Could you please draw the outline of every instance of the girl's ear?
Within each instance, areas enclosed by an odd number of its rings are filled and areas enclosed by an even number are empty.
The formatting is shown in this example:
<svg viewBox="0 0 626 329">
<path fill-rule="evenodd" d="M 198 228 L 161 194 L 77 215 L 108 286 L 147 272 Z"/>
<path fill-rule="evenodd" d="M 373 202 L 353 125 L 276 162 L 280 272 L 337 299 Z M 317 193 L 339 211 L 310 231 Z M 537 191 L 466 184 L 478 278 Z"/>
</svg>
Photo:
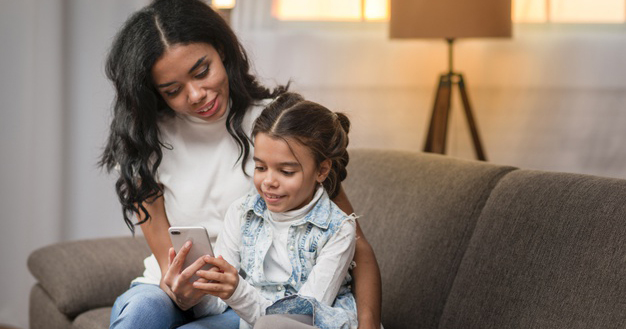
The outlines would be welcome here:
<svg viewBox="0 0 626 329">
<path fill-rule="evenodd" d="M 319 166 L 318 175 L 316 180 L 318 183 L 322 183 L 327 177 L 330 172 L 331 166 L 332 168 L 332 163 L 330 159 L 325 159 L 327 160 L 322 161 Z"/>
</svg>

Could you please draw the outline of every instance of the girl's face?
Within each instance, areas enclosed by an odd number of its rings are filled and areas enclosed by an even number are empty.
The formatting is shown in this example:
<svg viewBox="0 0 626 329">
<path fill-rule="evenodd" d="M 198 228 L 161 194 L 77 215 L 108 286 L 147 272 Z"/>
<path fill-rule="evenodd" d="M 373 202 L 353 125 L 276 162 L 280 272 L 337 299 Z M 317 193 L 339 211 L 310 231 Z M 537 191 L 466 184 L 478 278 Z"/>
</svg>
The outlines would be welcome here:
<svg viewBox="0 0 626 329">
<path fill-rule="evenodd" d="M 152 76 L 155 86 L 168 105 L 176 112 L 199 118 L 208 122 L 212 122 L 221 118 L 227 111 L 229 96 L 229 89 L 228 78 L 219 52 L 211 45 L 204 43 L 193 43 L 191 44 L 177 44 L 168 48 L 165 52 L 156 62 L 152 68 Z"/>
<path fill-rule="evenodd" d="M 285 212 L 303 207 L 311 201 L 317 184 L 324 181 L 328 174 L 331 165 L 330 160 L 326 160 L 317 166 L 313 156 L 307 147 L 291 139 L 288 144 L 284 139 L 274 139 L 263 133 L 258 133 L 255 138 L 254 158 L 255 164 L 254 183 L 257 190 L 265 201 L 269 210 L 275 212 Z"/>
</svg>

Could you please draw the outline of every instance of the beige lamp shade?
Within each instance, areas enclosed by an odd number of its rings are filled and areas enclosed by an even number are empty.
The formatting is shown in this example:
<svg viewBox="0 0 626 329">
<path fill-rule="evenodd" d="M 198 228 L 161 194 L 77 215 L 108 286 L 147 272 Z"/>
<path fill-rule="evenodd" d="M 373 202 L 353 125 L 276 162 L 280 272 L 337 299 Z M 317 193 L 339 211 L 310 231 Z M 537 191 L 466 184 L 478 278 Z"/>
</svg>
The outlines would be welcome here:
<svg viewBox="0 0 626 329">
<path fill-rule="evenodd" d="M 441 38 L 454 39 L 458 38 L 511 37 L 512 24 L 511 17 L 511 0 L 390 0 L 390 38 Z"/>
</svg>

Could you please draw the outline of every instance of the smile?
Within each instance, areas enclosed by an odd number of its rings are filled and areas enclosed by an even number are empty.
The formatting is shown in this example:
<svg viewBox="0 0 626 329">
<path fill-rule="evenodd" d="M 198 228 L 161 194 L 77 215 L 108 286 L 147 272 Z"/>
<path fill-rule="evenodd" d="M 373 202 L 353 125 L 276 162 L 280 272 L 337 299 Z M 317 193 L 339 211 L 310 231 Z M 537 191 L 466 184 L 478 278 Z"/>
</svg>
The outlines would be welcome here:
<svg viewBox="0 0 626 329">
<path fill-rule="evenodd" d="M 214 113 L 214 109 L 217 109 L 219 103 L 216 97 L 214 100 L 197 110 L 196 113 L 204 116 L 208 115 L 212 115 Z"/>
<path fill-rule="evenodd" d="M 281 195 L 272 194 L 264 192 L 263 194 L 265 201 L 269 203 L 273 203 L 277 202 L 285 196 Z"/>
</svg>

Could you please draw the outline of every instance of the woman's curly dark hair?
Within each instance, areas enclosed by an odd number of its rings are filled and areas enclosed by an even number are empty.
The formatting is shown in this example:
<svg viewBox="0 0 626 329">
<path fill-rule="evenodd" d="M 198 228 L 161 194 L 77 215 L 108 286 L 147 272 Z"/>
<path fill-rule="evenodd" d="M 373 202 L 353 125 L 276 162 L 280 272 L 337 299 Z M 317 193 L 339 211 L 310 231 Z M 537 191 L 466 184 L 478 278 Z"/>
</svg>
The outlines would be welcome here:
<svg viewBox="0 0 626 329">
<path fill-rule="evenodd" d="M 116 95 L 113 106 L 113 116 L 107 143 L 98 164 L 109 171 L 119 167 L 119 177 L 115 186 L 122 207 L 124 220 L 134 234 L 133 216 L 144 214 L 144 219 L 135 225 L 145 223 L 151 217 L 142 203 L 152 201 L 162 195 L 162 189 L 154 178 L 163 156 L 162 147 L 169 147 L 161 142 L 157 122 L 164 117 L 174 115 L 174 111 L 170 109 L 153 84 L 151 70 L 156 61 L 163 55 L 167 48 L 177 44 L 207 43 L 213 46 L 223 55 L 225 68 L 228 76 L 231 105 L 226 122 L 228 132 L 233 137 L 240 149 L 239 161 L 243 170 L 246 161 L 250 155 L 250 140 L 241 126 L 245 113 L 255 100 L 275 97 L 288 88 L 280 85 L 273 92 L 261 85 L 251 73 L 247 55 L 231 28 L 221 16 L 200 0 L 156 0 L 129 18 L 115 37 L 106 62 L 106 74 L 113 84 Z"/>
<path fill-rule="evenodd" d="M 259 133 L 267 134 L 270 138 L 278 138 L 286 141 L 293 140 L 308 148 L 314 156 L 315 162 L 317 166 L 327 159 L 331 159 L 331 168 L 329 174 L 322 184 L 331 198 L 335 198 L 340 193 L 341 183 L 347 176 L 347 167 L 349 160 L 347 148 L 349 141 L 348 135 L 351 123 L 345 114 L 338 112 L 333 112 L 321 105 L 304 99 L 301 95 L 291 92 L 285 92 L 270 104 L 266 108 L 255 122 L 252 134 L 253 138 Z"/>
</svg>

